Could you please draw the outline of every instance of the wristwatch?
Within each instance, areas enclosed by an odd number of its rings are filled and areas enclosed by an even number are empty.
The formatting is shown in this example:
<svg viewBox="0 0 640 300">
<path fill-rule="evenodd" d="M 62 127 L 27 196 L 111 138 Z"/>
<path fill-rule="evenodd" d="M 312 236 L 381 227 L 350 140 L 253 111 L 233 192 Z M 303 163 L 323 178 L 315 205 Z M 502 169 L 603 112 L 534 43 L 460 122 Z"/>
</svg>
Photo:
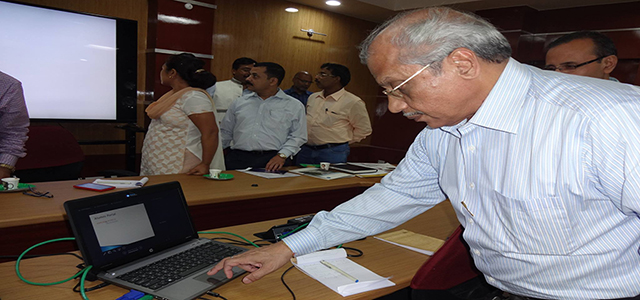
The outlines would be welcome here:
<svg viewBox="0 0 640 300">
<path fill-rule="evenodd" d="M 278 155 L 280 158 L 287 159 L 288 156 L 282 153 L 278 153 Z"/>
</svg>

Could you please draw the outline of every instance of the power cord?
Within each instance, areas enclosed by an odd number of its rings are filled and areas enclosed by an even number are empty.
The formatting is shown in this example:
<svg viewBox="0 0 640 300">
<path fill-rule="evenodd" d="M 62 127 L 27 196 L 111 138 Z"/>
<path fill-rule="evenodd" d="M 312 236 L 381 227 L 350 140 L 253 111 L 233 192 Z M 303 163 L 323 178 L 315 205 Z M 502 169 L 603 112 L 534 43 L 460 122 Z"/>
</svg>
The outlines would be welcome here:
<svg viewBox="0 0 640 300">
<path fill-rule="evenodd" d="M 228 300 L 228 299 L 222 296 L 218 293 L 210 291 L 207 291 L 207 294 L 215 297 L 220 298 L 223 300 Z"/>
<path fill-rule="evenodd" d="M 62 241 L 72 241 L 76 239 L 72 237 L 68 237 L 66 238 L 62 238 L 54 239 L 39 243 L 35 245 L 30 247 L 21 254 L 16 261 L 15 269 L 18 277 L 23 281 L 27 283 L 32 285 L 43 286 L 47 286 L 60 284 L 71 280 L 77 278 L 78 275 L 82 274 L 80 282 L 80 292 L 84 300 L 89 300 L 85 292 L 85 282 L 88 272 L 93 266 L 89 266 L 80 271 L 67 279 L 56 282 L 48 283 L 39 283 L 28 280 L 22 276 L 19 266 L 21 261 L 26 254 L 33 249 L 42 245 L 55 242 Z"/>
<path fill-rule="evenodd" d="M 99 284 L 92 287 L 85 288 L 85 292 L 88 292 L 96 290 L 110 285 L 111 284 L 107 282 L 103 282 Z M 80 284 L 80 282 L 78 282 L 73 288 L 72 290 L 75 292 L 80 293 L 80 288 L 79 290 Z"/>
<path fill-rule="evenodd" d="M 71 280 L 75 278 L 87 269 L 82 270 L 70 277 L 66 279 L 60 281 L 48 283 L 39 283 L 31 281 L 23 277 L 20 271 L 20 263 L 23 258 L 28 252 L 37 247 L 50 243 L 61 241 L 72 241 L 76 238 L 69 237 L 67 238 L 61 238 L 50 240 L 36 244 L 36 245 L 32 246 L 26 250 L 20 255 L 16 261 L 15 268 L 18 278 L 27 283 L 32 285 L 45 286 L 55 285 L 63 283 Z"/>
<path fill-rule="evenodd" d="M 291 294 L 293 298 L 293 300 L 296 300 L 296 297 L 294 293 L 291 288 L 287 285 L 284 279 L 284 277 L 288 271 L 289 272 L 292 268 L 293 270 L 294 266 L 292 266 L 290 267 L 282 273 L 281 277 L 281 281 L 283 284 Z"/>
</svg>

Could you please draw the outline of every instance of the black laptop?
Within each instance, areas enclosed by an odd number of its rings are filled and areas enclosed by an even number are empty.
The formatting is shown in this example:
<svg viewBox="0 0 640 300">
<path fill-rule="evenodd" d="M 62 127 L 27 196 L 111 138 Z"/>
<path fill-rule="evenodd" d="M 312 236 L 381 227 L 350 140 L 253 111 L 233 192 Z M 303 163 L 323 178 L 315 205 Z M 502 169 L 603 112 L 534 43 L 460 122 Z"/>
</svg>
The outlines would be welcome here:
<svg viewBox="0 0 640 300">
<path fill-rule="evenodd" d="M 205 292 L 223 284 L 230 280 L 221 272 L 210 277 L 205 273 L 224 257 L 231 256 L 247 250 L 243 248 L 198 237 L 190 215 L 180 184 L 176 182 L 166 183 L 64 202 L 64 206 L 86 266 L 92 265 L 98 278 L 126 288 L 133 289 L 149 294 L 161 299 L 178 300 L 194 299 Z M 237 267 L 234 270 L 234 278 L 245 272 Z"/>
</svg>

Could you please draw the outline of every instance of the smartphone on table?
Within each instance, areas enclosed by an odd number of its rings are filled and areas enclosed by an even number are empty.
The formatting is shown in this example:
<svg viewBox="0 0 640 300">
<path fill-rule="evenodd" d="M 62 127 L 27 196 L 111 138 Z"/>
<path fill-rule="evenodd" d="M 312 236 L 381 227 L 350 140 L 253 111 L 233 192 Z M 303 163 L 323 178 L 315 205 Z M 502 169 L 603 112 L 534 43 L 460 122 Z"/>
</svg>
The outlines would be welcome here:
<svg viewBox="0 0 640 300">
<path fill-rule="evenodd" d="M 84 183 L 82 184 L 74 185 L 75 188 L 96 191 L 105 191 L 115 189 L 115 186 L 106 185 L 93 183 Z"/>
</svg>

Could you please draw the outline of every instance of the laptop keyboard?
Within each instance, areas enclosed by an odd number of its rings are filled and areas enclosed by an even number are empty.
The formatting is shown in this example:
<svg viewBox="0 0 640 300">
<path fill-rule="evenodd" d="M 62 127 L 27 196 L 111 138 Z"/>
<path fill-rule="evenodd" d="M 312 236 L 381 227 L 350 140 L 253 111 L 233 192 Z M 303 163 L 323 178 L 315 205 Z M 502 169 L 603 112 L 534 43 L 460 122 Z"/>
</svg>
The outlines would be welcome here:
<svg viewBox="0 0 640 300">
<path fill-rule="evenodd" d="M 191 249 L 171 256 L 144 267 L 129 272 L 117 277 L 122 280 L 146 287 L 152 290 L 156 290 L 191 274 L 201 269 L 214 264 L 226 257 L 242 252 L 240 249 L 215 243 L 206 243 Z"/>
</svg>

